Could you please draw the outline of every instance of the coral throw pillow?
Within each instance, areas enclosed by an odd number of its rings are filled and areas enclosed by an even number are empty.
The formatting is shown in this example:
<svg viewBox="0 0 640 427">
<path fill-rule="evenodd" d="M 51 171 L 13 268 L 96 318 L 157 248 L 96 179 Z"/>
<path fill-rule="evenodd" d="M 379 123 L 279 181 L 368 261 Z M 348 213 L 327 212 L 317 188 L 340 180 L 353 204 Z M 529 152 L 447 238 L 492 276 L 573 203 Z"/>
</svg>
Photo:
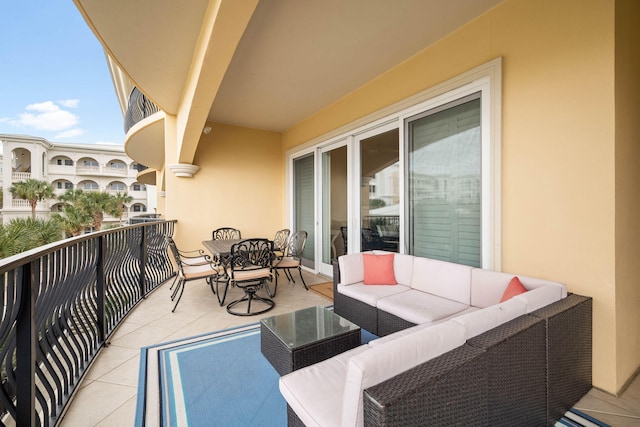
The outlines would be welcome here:
<svg viewBox="0 0 640 427">
<path fill-rule="evenodd" d="M 520 294 L 527 292 L 527 290 L 522 284 L 518 277 L 514 276 L 505 290 L 500 301 L 501 302 L 507 301 L 509 299 Z"/>
<path fill-rule="evenodd" d="M 373 254 L 363 254 L 364 270 L 364 285 L 397 285 L 394 272 L 394 254 L 375 255 Z"/>
</svg>

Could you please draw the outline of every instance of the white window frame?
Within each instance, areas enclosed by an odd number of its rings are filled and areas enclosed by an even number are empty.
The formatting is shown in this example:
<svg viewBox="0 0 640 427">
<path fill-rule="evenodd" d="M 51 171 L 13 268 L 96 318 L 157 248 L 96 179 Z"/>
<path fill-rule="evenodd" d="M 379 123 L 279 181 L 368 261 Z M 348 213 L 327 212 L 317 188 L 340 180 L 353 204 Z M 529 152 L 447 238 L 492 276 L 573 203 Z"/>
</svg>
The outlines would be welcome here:
<svg viewBox="0 0 640 427">
<path fill-rule="evenodd" d="M 406 176 L 405 147 L 405 120 L 420 113 L 476 92 L 481 92 L 482 182 L 482 267 L 501 272 L 502 262 L 502 229 L 501 140 L 502 58 L 496 58 L 469 71 L 403 100 L 287 151 L 287 204 L 290 221 L 293 215 L 291 201 L 293 184 L 291 171 L 294 159 L 312 151 L 316 152 L 318 162 L 320 149 L 337 141 L 347 139 L 348 157 L 348 191 L 350 195 L 347 205 L 350 231 L 357 239 L 359 230 L 359 213 L 355 207 L 359 206 L 359 192 L 352 186 L 359 185 L 359 166 L 353 153 L 357 153 L 357 136 L 395 122 L 399 128 L 400 156 L 400 176 Z M 405 253 L 405 214 L 400 215 L 400 253 Z M 406 213 L 406 191 L 405 180 L 401 180 L 399 191 L 401 196 L 399 210 Z M 316 217 L 316 236 L 318 236 L 318 226 L 320 218 Z M 322 195 L 316 190 L 316 205 Z M 319 171 L 316 169 L 316 188 L 319 180 Z M 319 267 L 321 259 L 316 258 L 316 272 Z M 349 251 L 357 252 L 354 245 L 350 245 Z M 322 211 L 317 205 L 316 216 Z M 356 230 L 352 223 L 357 220 Z"/>
</svg>

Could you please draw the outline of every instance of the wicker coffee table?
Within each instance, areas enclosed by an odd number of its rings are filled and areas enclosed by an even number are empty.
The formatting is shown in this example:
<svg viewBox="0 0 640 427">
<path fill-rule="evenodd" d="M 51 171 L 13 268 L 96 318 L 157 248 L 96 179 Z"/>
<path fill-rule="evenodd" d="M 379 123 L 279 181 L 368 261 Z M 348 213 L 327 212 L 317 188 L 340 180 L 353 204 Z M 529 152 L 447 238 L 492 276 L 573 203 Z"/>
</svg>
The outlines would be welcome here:
<svg viewBox="0 0 640 427">
<path fill-rule="evenodd" d="M 261 320 L 261 352 L 274 367 L 280 376 L 329 358 L 360 345 L 361 341 L 361 328 L 326 308 L 317 306 L 285 314 L 269 317 Z"/>
</svg>

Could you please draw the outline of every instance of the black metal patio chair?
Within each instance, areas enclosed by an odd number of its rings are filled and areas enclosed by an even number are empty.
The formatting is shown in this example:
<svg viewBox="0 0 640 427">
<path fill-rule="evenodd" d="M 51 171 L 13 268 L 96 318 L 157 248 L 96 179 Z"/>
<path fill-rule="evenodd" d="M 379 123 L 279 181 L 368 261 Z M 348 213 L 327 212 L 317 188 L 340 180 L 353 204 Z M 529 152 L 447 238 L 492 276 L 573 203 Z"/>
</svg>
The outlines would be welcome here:
<svg viewBox="0 0 640 427">
<path fill-rule="evenodd" d="M 273 296 L 269 290 L 268 283 L 272 278 L 273 242 L 267 239 L 247 239 L 235 244 L 231 248 L 231 254 L 226 269 L 227 281 L 225 289 L 232 285 L 244 290 L 243 297 L 228 304 L 226 309 L 230 314 L 242 316 L 256 315 L 269 311 L 276 305 L 271 298 L 258 295 L 260 289 L 265 288 L 269 297 Z M 238 310 L 246 302 L 246 310 Z M 252 311 L 256 306 L 256 302 L 259 309 Z"/>
<path fill-rule="evenodd" d="M 283 270 L 288 280 L 296 284 L 291 272 L 292 269 L 297 269 L 303 284 L 306 290 L 308 289 L 301 272 L 301 260 L 307 238 L 307 231 L 298 231 L 291 235 L 287 243 L 285 254 L 281 257 L 275 259 L 273 263 L 273 268 L 276 273 L 276 278 L 275 287 L 273 295 L 277 292 L 278 276 L 279 276 L 278 271 Z"/>
<path fill-rule="evenodd" d="M 175 285 L 171 296 L 171 300 L 176 302 L 171 312 L 175 311 L 184 291 L 186 282 L 201 279 L 205 279 L 211 288 L 214 294 L 213 283 L 218 277 L 222 270 L 220 266 L 212 262 L 211 258 L 201 250 L 193 251 L 180 251 L 172 238 L 167 237 L 168 245 L 176 265 L 177 273 L 171 288 Z"/>
</svg>

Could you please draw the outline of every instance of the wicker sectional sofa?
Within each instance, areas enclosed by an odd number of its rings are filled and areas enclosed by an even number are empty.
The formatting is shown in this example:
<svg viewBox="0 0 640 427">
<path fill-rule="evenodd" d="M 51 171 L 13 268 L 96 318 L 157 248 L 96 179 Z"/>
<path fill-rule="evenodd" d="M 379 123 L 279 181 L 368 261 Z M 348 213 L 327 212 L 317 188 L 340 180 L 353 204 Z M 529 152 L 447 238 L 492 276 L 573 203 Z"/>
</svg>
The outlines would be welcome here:
<svg viewBox="0 0 640 427">
<path fill-rule="evenodd" d="M 503 302 L 499 301 L 513 275 L 406 255 L 394 254 L 395 286 L 364 285 L 362 253 L 342 256 L 334 269 L 334 310 L 342 316 L 381 337 L 327 360 L 283 376 L 280 380 L 280 390 L 287 402 L 289 425 L 325 426 L 398 425 L 551 425 L 591 388 L 591 298 L 566 293 L 564 285 L 544 280 L 519 276 L 528 291 Z"/>
</svg>

